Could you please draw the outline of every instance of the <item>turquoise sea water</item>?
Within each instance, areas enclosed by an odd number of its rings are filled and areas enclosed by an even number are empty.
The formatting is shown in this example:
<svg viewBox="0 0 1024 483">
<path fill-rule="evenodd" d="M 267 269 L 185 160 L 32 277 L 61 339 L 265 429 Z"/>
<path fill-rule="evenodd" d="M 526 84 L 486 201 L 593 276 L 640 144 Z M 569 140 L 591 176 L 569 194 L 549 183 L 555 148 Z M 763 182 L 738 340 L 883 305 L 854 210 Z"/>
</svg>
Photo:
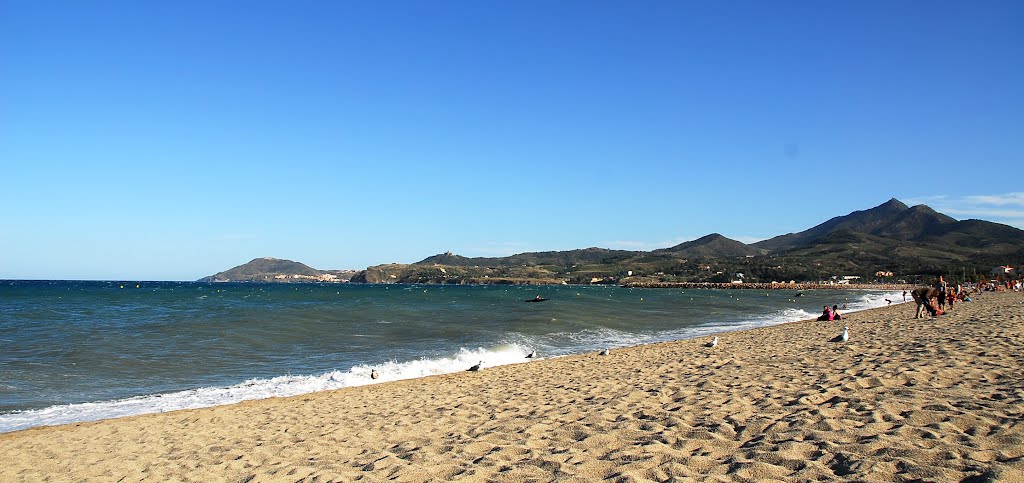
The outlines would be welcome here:
<svg viewBox="0 0 1024 483">
<path fill-rule="evenodd" d="M 530 351 L 549 357 L 661 341 L 705 336 L 712 333 L 816 317 L 823 305 L 846 305 L 850 311 L 885 305 L 884 299 L 903 300 L 899 293 L 832 290 L 808 291 L 800 298 L 790 291 L 632 289 L 598 286 L 475 286 L 133 282 L 1 281 L 0 286 L 0 432 L 37 426 L 206 406 L 460 371 L 482 360 L 484 367 L 523 362 Z M 374 368 L 382 375 L 376 382 L 367 377 Z M 525 303 L 537 295 L 550 299 L 539 303 Z"/>
</svg>

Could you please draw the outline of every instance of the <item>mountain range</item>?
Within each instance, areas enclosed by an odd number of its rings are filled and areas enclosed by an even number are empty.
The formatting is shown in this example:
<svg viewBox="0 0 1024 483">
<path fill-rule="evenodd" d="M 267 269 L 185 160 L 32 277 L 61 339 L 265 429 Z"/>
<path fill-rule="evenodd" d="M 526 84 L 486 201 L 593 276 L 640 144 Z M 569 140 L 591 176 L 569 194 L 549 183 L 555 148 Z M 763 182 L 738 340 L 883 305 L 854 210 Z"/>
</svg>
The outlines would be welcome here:
<svg viewBox="0 0 1024 483">
<path fill-rule="evenodd" d="M 892 278 L 910 279 L 945 274 L 962 278 L 985 277 L 995 265 L 1020 264 L 1024 259 L 1024 230 L 984 220 L 957 220 L 923 205 L 910 207 L 894 198 L 876 207 L 839 216 L 801 232 L 782 235 L 748 245 L 715 233 L 671 247 L 647 252 L 590 248 L 562 251 L 531 252 L 502 257 L 464 257 L 450 252 L 431 256 L 413 264 L 378 265 L 358 272 L 317 270 L 297 262 L 262 258 L 203 279 L 239 281 L 343 281 L 349 273 L 353 282 L 382 283 L 617 283 L 625 281 L 732 281 L 739 273 L 748 282 L 824 280 L 836 276 L 856 276 L 871 280 L 892 272 Z"/>
</svg>

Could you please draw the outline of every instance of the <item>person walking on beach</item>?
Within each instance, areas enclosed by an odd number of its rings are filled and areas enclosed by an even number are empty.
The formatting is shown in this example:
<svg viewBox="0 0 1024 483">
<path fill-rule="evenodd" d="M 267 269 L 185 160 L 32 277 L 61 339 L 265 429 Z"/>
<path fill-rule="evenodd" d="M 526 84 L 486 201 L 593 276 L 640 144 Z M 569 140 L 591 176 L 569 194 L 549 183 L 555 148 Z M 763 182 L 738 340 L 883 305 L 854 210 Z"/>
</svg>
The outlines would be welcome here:
<svg viewBox="0 0 1024 483">
<path fill-rule="evenodd" d="M 936 284 L 935 288 L 938 292 L 938 310 L 944 310 L 945 304 L 945 300 L 947 296 L 947 292 L 948 286 L 942 275 L 940 275 Z"/>
</svg>

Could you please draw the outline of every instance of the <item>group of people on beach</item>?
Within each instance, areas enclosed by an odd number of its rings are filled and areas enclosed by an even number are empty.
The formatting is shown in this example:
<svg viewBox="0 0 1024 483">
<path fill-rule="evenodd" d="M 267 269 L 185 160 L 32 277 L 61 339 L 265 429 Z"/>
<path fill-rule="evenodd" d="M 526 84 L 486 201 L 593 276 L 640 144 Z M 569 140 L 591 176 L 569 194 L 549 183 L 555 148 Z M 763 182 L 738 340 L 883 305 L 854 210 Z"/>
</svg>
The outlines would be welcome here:
<svg viewBox="0 0 1024 483">
<path fill-rule="evenodd" d="M 838 305 L 834 305 L 830 307 L 826 305 L 823 307 L 823 311 L 822 315 L 817 318 L 818 321 L 825 321 L 842 320 L 843 318 L 838 309 Z"/>
<path fill-rule="evenodd" d="M 1011 280 L 1002 281 L 998 280 L 994 280 L 987 283 L 981 284 L 978 285 L 978 292 L 985 291 L 997 291 L 1010 290 L 1017 292 L 1024 290 L 1024 283 L 1020 280 L 1015 281 Z"/>
<path fill-rule="evenodd" d="M 933 316 L 939 316 L 952 307 L 957 303 L 971 300 L 967 289 L 960 284 L 953 286 L 948 284 L 942 275 L 940 275 L 934 285 L 929 287 L 920 287 L 912 291 L 911 294 L 917 305 L 915 318 L 919 318 L 923 315 L 923 311 L 926 310 Z"/>
</svg>

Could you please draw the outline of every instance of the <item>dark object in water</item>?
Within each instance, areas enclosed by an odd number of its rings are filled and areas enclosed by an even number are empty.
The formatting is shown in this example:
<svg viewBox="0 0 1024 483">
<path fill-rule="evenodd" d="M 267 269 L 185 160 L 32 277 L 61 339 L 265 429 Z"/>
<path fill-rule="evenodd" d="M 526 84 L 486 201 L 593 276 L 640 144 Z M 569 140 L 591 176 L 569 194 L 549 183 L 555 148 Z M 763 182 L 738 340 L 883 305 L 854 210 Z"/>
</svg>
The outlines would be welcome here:
<svg viewBox="0 0 1024 483">
<path fill-rule="evenodd" d="M 804 294 L 803 292 L 799 292 L 795 294 L 794 297 L 800 297 L 804 296 Z"/>
<path fill-rule="evenodd" d="M 541 302 L 549 300 L 546 298 L 541 297 L 538 295 L 537 297 L 533 299 L 528 300 L 524 301 L 528 303 L 537 302 Z"/>
</svg>

